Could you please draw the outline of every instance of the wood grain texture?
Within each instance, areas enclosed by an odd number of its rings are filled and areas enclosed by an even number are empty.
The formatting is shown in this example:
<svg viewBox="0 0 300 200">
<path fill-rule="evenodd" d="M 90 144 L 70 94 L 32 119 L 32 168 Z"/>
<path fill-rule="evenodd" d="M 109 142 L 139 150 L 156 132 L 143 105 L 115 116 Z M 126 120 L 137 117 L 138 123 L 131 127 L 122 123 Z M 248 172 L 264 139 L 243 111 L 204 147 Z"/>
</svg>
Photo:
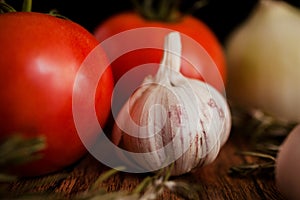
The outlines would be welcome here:
<svg viewBox="0 0 300 200">
<path fill-rule="evenodd" d="M 228 171 L 231 166 L 241 164 L 246 161 L 246 158 L 236 155 L 236 152 L 242 150 L 249 150 L 249 140 L 238 133 L 233 133 L 226 144 L 222 148 L 218 157 L 212 164 L 195 170 L 190 173 L 177 177 L 173 177 L 174 180 L 183 180 L 188 182 L 193 186 L 197 185 L 199 189 L 198 195 L 201 200 L 261 200 L 284 200 L 283 196 L 279 193 L 276 187 L 273 176 L 260 176 L 234 177 L 229 175 Z M 96 160 L 91 155 L 87 155 L 73 166 L 61 172 L 42 177 L 29 179 L 22 179 L 8 185 L 8 191 L 15 194 L 21 194 L 27 192 L 47 192 L 59 194 L 63 194 L 67 198 L 71 199 L 74 195 L 85 191 L 90 188 L 92 183 L 104 172 L 109 169 Z M 131 191 L 147 176 L 152 174 L 134 174 L 119 172 L 106 180 L 97 186 L 98 189 L 104 188 L 107 192 L 120 191 Z M 181 200 L 182 198 L 177 195 L 167 190 L 160 196 L 159 200 Z M 251 161 L 251 158 L 247 158 L 247 161 Z"/>
</svg>

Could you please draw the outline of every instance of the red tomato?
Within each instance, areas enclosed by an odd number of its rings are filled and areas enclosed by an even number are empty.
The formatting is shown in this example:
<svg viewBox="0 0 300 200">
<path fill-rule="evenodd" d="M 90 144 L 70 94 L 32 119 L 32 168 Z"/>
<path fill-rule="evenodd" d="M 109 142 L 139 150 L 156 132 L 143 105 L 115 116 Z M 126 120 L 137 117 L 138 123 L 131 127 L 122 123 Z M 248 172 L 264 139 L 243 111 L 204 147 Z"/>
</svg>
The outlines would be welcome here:
<svg viewBox="0 0 300 200">
<path fill-rule="evenodd" d="M 183 16 L 180 20 L 173 22 L 167 22 L 146 20 L 137 13 L 131 12 L 123 12 L 125 13 L 120 13 L 109 18 L 97 27 L 94 32 L 95 37 L 101 42 L 114 35 L 127 30 L 146 27 L 157 27 L 166 28 L 174 31 L 178 31 L 190 37 L 203 47 L 207 52 L 215 64 L 218 69 L 211 69 L 213 66 L 201 65 L 201 56 L 197 55 L 193 55 L 193 49 L 183 45 L 183 48 L 190 49 L 188 57 L 199 57 L 199 66 L 194 66 L 183 60 L 182 65 L 181 72 L 188 77 L 195 78 L 206 81 L 215 87 L 220 91 L 224 91 L 224 82 L 226 82 L 226 63 L 223 48 L 212 30 L 203 22 L 190 15 Z M 137 66 L 148 63 L 160 63 L 163 54 L 162 50 L 156 49 L 139 49 L 126 53 L 111 63 L 115 81 L 118 81 L 123 74 L 129 70 Z M 155 40 L 157 36 L 155 34 L 150 38 L 145 38 L 144 34 L 134 38 L 132 42 L 136 42 L 138 40 Z M 199 67 L 196 71 L 195 67 Z"/>
<path fill-rule="evenodd" d="M 0 15 L 0 46 L 1 50 L 0 61 L 0 140 L 17 132 L 27 137 L 45 136 L 47 148 L 42 153 L 43 157 L 39 160 L 14 169 L 14 173 L 24 176 L 40 175 L 61 169 L 73 163 L 85 154 L 86 150 L 77 133 L 72 112 L 72 96 L 74 81 L 78 70 L 85 58 L 99 43 L 92 34 L 79 25 L 69 20 L 60 19 L 45 14 L 29 12 L 14 12 Z M 113 86 L 113 77 L 109 66 L 101 78 L 98 85 L 95 98 L 95 106 L 99 123 L 104 127 L 109 114 L 111 97 Z M 86 76 L 84 84 L 92 84 Z M 102 61 L 108 64 L 108 60 L 104 56 Z M 93 137 L 92 134 L 85 137 Z"/>
</svg>

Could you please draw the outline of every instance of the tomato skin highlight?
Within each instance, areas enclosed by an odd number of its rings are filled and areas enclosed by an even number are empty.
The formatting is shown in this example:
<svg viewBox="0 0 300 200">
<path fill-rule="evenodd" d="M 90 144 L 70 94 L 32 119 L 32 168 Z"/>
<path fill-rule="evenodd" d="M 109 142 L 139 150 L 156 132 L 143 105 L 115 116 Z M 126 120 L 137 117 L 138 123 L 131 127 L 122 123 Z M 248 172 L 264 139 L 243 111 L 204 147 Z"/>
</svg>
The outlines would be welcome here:
<svg viewBox="0 0 300 200">
<path fill-rule="evenodd" d="M 0 67 L 0 140 L 17 133 L 27 137 L 45 136 L 47 148 L 42 152 L 43 158 L 34 162 L 12 169 L 13 173 L 23 176 L 32 176 L 41 175 L 59 170 L 75 162 L 87 152 L 77 133 L 73 119 L 72 108 L 72 96 L 74 80 L 81 64 L 87 56 L 99 43 L 92 34 L 79 25 L 69 20 L 56 18 L 46 14 L 30 12 L 14 12 L 0 15 L 0 42 L 1 46 Z M 108 67 L 99 82 L 96 93 L 95 104 L 98 120 L 101 126 L 105 126 L 110 110 L 110 101 L 114 83 L 110 67 Z M 86 135 L 92 139 L 98 133 L 94 135 Z M 102 61 L 109 63 L 106 59 Z"/>
<path fill-rule="evenodd" d="M 225 55 L 223 49 L 223 47 L 214 33 L 207 25 L 200 20 L 190 15 L 183 16 L 180 20 L 173 22 L 167 22 L 148 20 L 145 19 L 137 13 L 128 11 L 114 15 L 103 22 L 95 28 L 94 33 L 95 37 L 101 42 L 108 38 L 121 32 L 137 28 L 152 27 L 166 28 L 171 30 L 178 31 L 190 37 L 200 44 L 205 49 L 217 66 L 219 74 L 208 73 L 205 78 L 196 70 L 194 66 L 189 65 L 183 61 L 183 67 L 181 68 L 181 72 L 188 77 L 195 78 L 206 81 L 215 87 L 220 91 L 224 91 L 224 84 L 226 84 L 227 75 L 226 72 L 227 69 Z M 111 64 L 115 81 L 118 81 L 123 74 L 130 69 L 139 65 L 150 63 L 160 63 L 164 51 L 155 49 L 140 49 L 128 53 L 128 54 L 121 56 L 113 62 Z M 214 80 L 213 76 L 221 76 L 223 82 L 221 83 Z M 208 69 L 201 69 L 200 71 L 204 70 L 209 71 Z M 151 40 L 155 38 L 147 38 Z"/>
</svg>

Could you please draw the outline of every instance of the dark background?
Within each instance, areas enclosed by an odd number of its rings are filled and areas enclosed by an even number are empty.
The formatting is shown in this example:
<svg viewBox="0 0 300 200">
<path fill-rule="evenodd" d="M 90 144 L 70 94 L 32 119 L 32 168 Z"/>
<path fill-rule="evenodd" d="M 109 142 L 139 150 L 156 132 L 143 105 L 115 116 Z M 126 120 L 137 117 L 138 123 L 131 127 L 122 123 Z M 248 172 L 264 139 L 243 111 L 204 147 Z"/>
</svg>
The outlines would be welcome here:
<svg viewBox="0 0 300 200">
<path fill-rule="evenodd" d="M 41 12 L 48 12 L 52 9 L 56 9 L 61 14 L 78 23 L 91 32 L 93 32 L 96 26 L 109 17 L 119 12 L 133 9 L 133 6 L 130 0 L 108 0 L 103 1 L 97 0 L 86 0 L 82 1 L 74 0 L 33 0 L 32 11 Z M 207 0 L 207 5 L 197 10 L 192 14 L 206 23 L 215 33 L 221 42 L 224 43 L 228 35 L 236 27 L 251 13 L 258 1 L 259 0 Z M 181 9 L 185 11 L 192 7 L 196 0 L 182 0 Z M 6 2 L 13 6 L 18 10 L 21 9 L 23 0 L 6 0 Z M 293 5 L 300 7 L 300 0 L 285 0 Z"/>
</svg>

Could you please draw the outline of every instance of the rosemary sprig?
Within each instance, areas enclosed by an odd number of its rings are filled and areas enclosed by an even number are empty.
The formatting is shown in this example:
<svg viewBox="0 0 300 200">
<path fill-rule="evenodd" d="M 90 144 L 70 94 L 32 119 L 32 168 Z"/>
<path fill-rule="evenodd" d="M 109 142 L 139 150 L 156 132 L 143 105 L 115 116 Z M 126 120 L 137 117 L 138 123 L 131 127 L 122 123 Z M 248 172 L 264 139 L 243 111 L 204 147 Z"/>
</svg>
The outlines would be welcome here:
<svg viewBox="0 0 300 200">
<path fill-rule="evenodd" d="M 174 180 L 170 180 L 173 164 L 169 167 L 161 170 L 152 176 L 148 176 L 140 182 L 133 191 L 129 192 L 124 191 L 108 192 L 103 188 L 99 187 L 101 183 L 121 170 L 123 168 L 118 168 L 109 170 L 104 173 L 91 185 L 89 189 L 73 196 L 72 199 L 77 200 L 150 200 L 157 199 L 165 190 L 169 190 L 179 196 L 185 197 L 183 199 L 197 200 L 199 199 L 198 194 L 198 189 L 195 187 L 184 181 Z M 5 173 L 6 169 L 13 165 L 17 165 L 31 161 L 35 159 L 40 158 L 41 154 L 38 154 L 39 151 L 45 148 L 45 140 L 43 137 L 33 138 L 25 138 L 20 135 L 16 134 L 0 143 L 0 167 L 1 171 L 0 176 L 0 182 L 16 181 L 19 178 Z M 61 200 L 67 200 L 63 193 L 54 193 L 50 191 L 38 192 L 33 192 L 35 188 L 45 186 L 50 179 L 53 183 L 53 179 L 60 181 L 67 177 L 67 173 L 51 176 L 41 177 L 41 180 L 36 184 L 28 185 L 16 194 L 9 194 L 5 188 L 0 188 L 0 197 L 8 198 L 12 200 L 38 200 L 42 199 Z"/>
<path fill-rule="evenodd" d="M 2 14 L 10 12 L 16 12 L 16 10 L 11 6 L 6 3 L 5 2 L 4 0 L 0 0 L 0 14 Z"/>
<path fill-rule="evenodd" d="M 115 174 L 119 172 L 122 168 L 112 169 L 107 171 L 98 177 L 98 179 L 92 184 L 88 190 L 82 192 L 72 196 L 72 199 L 77 200 L 156 200 L 166 190 L 168 190 L 176 195 L 188 200 L 199 200 L 198 191 L 199 193 L 199 188 L 186 182 L 182 180 L 170 180 L 170 174 L 172 167 L 162 170 L 151 176 L 148 176 L 141 181 L 131 192 L 124 191 L 106 192 L 105 188 L 98 187 L 101 183 Z M 65 200 L 70 199 L 63 196 L 65 195 L 61 193 L 39 192 L 33 193 L 24 193 L 10 197 L 11 200 L 39 200 L 43 199 L 60 200 Z"/>
<path fill-rule="evenodd" d="M 274 172 L 276 161 L 276 155 L 277 154 L 273 155 L 259 151 L 243 151 L 238 153 L 239 155 L 243 156 L 247 156 L 259 158 L 261 160 L 260 162 L 248 163 L 230 167 L 229 172 L 230 175 L 234 175 L 245 176 L 256 174 L 261 174 L 259 173 L 265 174 L 265 172 L 269 172 L 269 173 L 273 174 Z"/>
<path fill-rule="evenodd" d="M 14 134 L 0 142 L 0 183 L 2 183 L 0 189 L 0 196 L 8 196 L 5 183 L 10 183 L 8 182 L 16 181 L 18 177 L 9 173 L 8 170 L 13 166 L 19 165 L 40 158 L 42 154 L 39 154 L 39 151 L 45 148 L 45 140 L 43 137 L 31 138 L 25 138 L 19 134 Z"/>
<path fill-rule="evenodd" d="M 250 163 L 247 162 L 239 165 L 230 167 L 229 172 L 230 175 L 247 176 L 257 174 L 255 175 L 270 174 L 274 175 L 275 166 L 276 162 L 276 157 L 280 146 L 286 137 L 293 128 L 297 123 L 286 121 L 281 120 L 274 117 L 265 113 L 260 110 L 255 109 L 248 111 L 238 108 L 233 108 L 233 126 L 240 132 L 244 133 L 245 137 L 250 135 L 250 148 L 255 149 L 251 151 L 245 151 L 237 152 L 238 155 L 247 157 L 258 158 L 256 162 Z"/>
<path fill-rule="evenodd" d="M 40 151 L 45 148 L 46 144 L 45 142 L 45 138 L 41 137 L 31 138 L 25 138 L 19 134 L 14 134 L 14 135 L 6 139 L 0 143 L 0 182 L 12 181 L 17 177 L 13 176 L 12 176 L 8 174 L 7 173 L 7 169 L 8 169 L 12 166 L 19 165 L 40 158 L 42 155 L 38 153 Z"/>
<path fill-rule="evenodd" d="M 136 188 L 132 193 L 134 195 L 138 194 L 139 197 L 138 200 L 154 200 L 158 198 L 163 192 L 163 191 L 168 190 L 185 199 L 190 200 L 196 200 L 200 199 L 198 193 L 199 189 L 196 185 L 192 185 L 185 181 L 181 180 L 171 180 L 171 172 L 174 166 L 172 164 L 171 166 L 165 169 L 160 170 L 155 176 L 150 177 L 146 177 Z"/>
<path fill-rule="evenodd" d="M 91 186 L 91 189 L 74 198 L 77 200 L 122 200 L 156 200 L 165 190 L 169 190 L 184 198 L 188 200 L 197 200 L 199 199 L 197 187 L 193 187 L 188 183 L 183 181 L 175 180 L 170 180 L 170 174 L 172 170 L 172 165 L 169 168 L 161 170 L 154 175 L 145 177 L 135 188 L 134 190 L 130 192 L 120 191 L 107 193 L 103 190 L 95 190 L 96 187 Z M 96 181 L 96 185 L 107 178 L 111 175 L 115 174 L 116 170 L 112 169 L 107 172 L 99 177 Z"/>
<path fill-rule="evenodd" d="M 3 141 L 0 145 L 0 167 L 5 167 L 7 166 L 20 164 L 31 161 L 40 157 L 42 155 L 37 155 L 36 153 L 45 148 L 45 141 L 44 137 L 40 137 L 32 138 L 27 139 L 18 134 L 16 134 Z"/>
</svg>

